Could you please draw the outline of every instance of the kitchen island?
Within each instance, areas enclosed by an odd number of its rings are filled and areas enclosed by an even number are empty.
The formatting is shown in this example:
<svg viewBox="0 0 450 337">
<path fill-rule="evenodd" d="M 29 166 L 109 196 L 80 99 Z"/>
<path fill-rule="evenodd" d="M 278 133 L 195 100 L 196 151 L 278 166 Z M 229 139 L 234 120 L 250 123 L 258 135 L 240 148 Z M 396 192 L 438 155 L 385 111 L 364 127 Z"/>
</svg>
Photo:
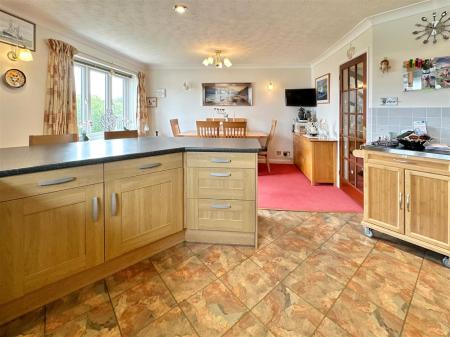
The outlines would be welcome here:
<svg viewBox="0 0 450 337">
<path fill-rule="evenodd" d="M 197 139 L 154 137 L 141 138 L 0 149 L 0 235 L 3 240 L 0 246 L 0 324 L 118 271 L 154 254 L 184 241 L 255 245 L 257 236 L 256 194 L 258 141 L 250 139 Z"/>
</svg>

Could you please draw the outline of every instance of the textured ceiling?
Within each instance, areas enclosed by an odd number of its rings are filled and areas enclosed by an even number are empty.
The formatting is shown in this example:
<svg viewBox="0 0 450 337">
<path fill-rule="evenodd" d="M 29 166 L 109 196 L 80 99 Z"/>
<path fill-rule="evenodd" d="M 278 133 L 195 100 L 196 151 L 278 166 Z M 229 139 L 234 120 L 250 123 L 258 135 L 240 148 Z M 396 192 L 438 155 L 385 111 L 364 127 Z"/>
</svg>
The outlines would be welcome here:
<svg viewBox="0 0 450 337">
<path fill-rule="evenodd" d="M 222 49 L 225 56 L 230 57 L 234 64 L 257 66 L 295 66 L 309 63 L 323 52 L 364 18 L 376 14 L 418 2 L 418 0 L 200 0 L 182 1 L 190 8 L 186 14 L 180 15 L 171 10 L 176 1 L 167 0 L 1 0 L 11 10 L 16 9 L 27 16 L 30 20 L 34 18 L 58 24 L 79 34 L 150 65 L 177 66 L 200 65 L 203 58 L 215 49 Z"/>
</svg>

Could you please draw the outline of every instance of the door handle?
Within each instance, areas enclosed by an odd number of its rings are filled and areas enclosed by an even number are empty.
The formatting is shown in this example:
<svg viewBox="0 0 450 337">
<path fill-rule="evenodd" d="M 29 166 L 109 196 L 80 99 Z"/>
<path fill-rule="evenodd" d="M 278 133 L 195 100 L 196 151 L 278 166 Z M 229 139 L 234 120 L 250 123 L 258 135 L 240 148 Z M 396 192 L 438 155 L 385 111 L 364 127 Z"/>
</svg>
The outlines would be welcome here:
<svg viewBox="0 0 450 337">
<path fill-rule="evenodd" d="M 214 158 L 213 158 L 210 161 L 213 163 L 231 163 L 231 159 Z"/>
<path fill-rule="evenodd" d="M 210 176 L 217 177 L 230 177 L 231 175 L 231 173 L 229 172 L 218 172 L 214 173 L 210 173 Z"/>
<path fill-rule="evenodd" d="M 408 212 L 410 212 L 410 194 L 408 193 L 406 197 L 406 207 Z"/>
<path fill-rule="evenodd" d="M 139 167 L 139 169 L 143 170 L 148 169 L 149 169 L 161 166 L 163 164 L 159 163 L 148 163 L 150 164 L 145 164 Z"/>
<path fill-rule="evenodd" d="M 117 193 L 113 192 L 111 195 L 111 216 L 116 216 L 117 212 Z"/>
<path fill-rule="evenodd" d="M 211 208 L 218 209 L 230 209 L 231 207 L 231 205 L 229 204 L 215 204 L 211 205 Z"/>
<path fill-rule="evenodd" d="M 48 186 L 62 184 L 76 180 L 76 177 L 72 177 L 68 176 L 70 177 L 64 177 L 47 180 L 43 180 L 38 182 L 38 185 L 43 187 L 44 186 Z"/>
<path fill-rule="evenodd" d="M 93 197 L 92 200 L 92 219 L 94 222 L 98 221 L 99 215 L 99 201 L 98 197 Z"/>
<path fill-rule="evenodd" d="M 400 192 L 399 195 L 399 207 L 400 211 L 402 209 L 403 197 L 402 192 Z"/>
</svg>

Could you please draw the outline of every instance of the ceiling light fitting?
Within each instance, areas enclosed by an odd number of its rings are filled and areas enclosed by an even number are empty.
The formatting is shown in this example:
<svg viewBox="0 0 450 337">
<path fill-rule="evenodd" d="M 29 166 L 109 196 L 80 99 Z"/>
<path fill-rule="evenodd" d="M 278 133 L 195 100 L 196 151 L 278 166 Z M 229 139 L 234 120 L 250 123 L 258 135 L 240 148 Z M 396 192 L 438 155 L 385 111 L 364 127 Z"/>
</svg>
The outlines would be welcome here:
<svg viewBox="0 0 450 337">
<path fill-rule="evenodd" d="M 187 11 L 188 7 L 186 5 L 180 4 L 175 4 L 173 8 L 175 12 L 179 14 L 183 14 Z"/>
<path fill-rule="evenodd" d="M 217 68 L 222 68 L 224 64 L 227 68 L 232 66 L 232 61 L 228 58 L 224 58 L 222 61 L 221 55 L 222 51 L 220 50 L 215 50 L 215 55 L 205 58 L 202 62 L 203 65 L 207 67 L 208 66 L 213 65 Z"/>
<path fill-rule="evenodd" d="M 411 34 L 417 35 L 416 40 L 424 39 L 422 44 L 427 44 L 431 37 L 433 41 L 433 45 L 437 43 L 437 38 L 440 34 L 444 40 L 450 40 L 450 18 L 444 19 L 447 15 L 447 11 L 443 11 L 440 16 L 438 20 L 436 11 L 432 15 L 432 21 L 428 21 L 427 17 L 422 17 L 421 19 L 423 23 L 419 23 L 414 26 L 422 28 L 421 30 L 416 30 Z"/>
</svg>

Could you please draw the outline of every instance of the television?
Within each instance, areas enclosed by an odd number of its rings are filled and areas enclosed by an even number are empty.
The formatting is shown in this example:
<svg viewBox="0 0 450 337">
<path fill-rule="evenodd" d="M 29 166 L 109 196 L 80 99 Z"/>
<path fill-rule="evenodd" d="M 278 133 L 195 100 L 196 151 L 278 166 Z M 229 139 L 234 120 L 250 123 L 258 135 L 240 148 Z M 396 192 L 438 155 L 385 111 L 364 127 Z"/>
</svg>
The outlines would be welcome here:
<svg viewBox="0 0 450 337">
<path fill-rule="evenodd" d="M 286 106 L 305 107 L 313 107 L 317 106 L 316 96 L 316 92 L 315 88 L 309 88 L 305 89 L 285 89 L 285 96 Z"/>
</svg>

